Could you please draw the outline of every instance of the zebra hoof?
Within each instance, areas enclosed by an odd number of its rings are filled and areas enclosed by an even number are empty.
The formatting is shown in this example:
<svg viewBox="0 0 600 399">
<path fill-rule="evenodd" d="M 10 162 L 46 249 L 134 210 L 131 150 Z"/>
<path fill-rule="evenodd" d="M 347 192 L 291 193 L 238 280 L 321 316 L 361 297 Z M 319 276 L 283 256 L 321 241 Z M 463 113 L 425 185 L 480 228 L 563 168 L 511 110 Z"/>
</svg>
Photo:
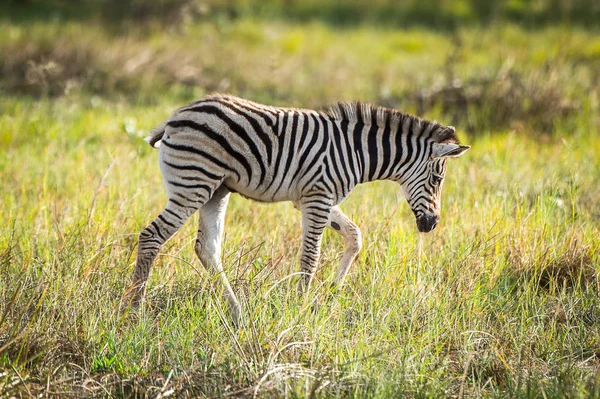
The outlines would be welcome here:
<svg viewBox="0 0 600 399">
<path fill-rule="evenodd" d="M 229 308 L 231 319 L 233 326 L 237 329 L 243 328 L 246 325 L 243 315 L 242 309 L 239 303 L 235 302 L 236 303 L 229 303 Z"/>
<path fill-rule="evenodd" d="M 141 299 L 141 295 L 138 294 L 135 289 L 131 289 L 125 293 L 121 299 L 120 304 L 120 313 L 126 313 L 130 311 L 137 311 L 140 307 Z"/>
</svg>

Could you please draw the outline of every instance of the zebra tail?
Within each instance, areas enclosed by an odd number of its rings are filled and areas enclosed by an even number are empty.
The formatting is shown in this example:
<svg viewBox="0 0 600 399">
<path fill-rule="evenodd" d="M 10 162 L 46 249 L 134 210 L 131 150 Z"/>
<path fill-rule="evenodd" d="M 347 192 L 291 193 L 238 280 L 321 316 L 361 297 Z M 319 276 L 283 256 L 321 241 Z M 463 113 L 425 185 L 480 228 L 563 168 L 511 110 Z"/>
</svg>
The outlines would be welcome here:
<svg viewBox="0 0 600 399">
<path fill-rule="evenodd" d="M 160 143 L 164 135 L 167 123 L 168 122 L 165 122 L 160 125 L 152 130 L 151 131 L 149 136 L 145 139 L 148 143 L 148 144 L 154 148 L 159 148 L 161 143 Z"/>
</svg>

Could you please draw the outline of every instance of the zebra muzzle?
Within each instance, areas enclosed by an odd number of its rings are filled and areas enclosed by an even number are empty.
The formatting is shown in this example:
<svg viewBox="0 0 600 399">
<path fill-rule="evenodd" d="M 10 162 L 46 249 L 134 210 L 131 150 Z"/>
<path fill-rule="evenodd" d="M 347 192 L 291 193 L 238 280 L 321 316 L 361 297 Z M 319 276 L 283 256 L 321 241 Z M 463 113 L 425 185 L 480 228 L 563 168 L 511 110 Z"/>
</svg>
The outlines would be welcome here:
<svg viewBox="0 0 600 399">
<path fill-rule="evenodd" d="M 427 214 L 423 214 L 416 218 L 416 221 L 419 232 L 426 233 L 432 231 L 436 226 L 439 220 L 439 216 Z"/>
</svg>

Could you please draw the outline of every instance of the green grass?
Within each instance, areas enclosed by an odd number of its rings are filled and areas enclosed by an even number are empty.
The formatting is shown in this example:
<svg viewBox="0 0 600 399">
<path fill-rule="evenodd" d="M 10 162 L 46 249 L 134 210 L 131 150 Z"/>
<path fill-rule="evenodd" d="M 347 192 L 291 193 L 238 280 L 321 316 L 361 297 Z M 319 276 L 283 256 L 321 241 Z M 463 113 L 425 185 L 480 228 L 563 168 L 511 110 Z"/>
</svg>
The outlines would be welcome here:
<svg viewBox="0 0 600 399">
<path fill-rule="evenodd" d="M 77 396 L 155 396 L 162 391 L 192 396 L 327 397 L 435 397 L 464 396 L 575 397 L 598 396 L 600 347 L 599 242 L 600 154 L 597 77 L 598 39 L 593 30 L 558 27 L 527 31 L 513 25 L 461 28 L 458 48 L 448 35 L 415 28 L 405 30 L 364 26 L 338 28 L 319 23 L 264 22 L 250 17 L 232 21 L 208 21 L 164 34 L 133 30 L 127 36 L 104 30 L 102 25 L 79 22 L 0 23 L 8 34 L 0 38 L 0 49 L 15 56 L 3 62 L 0 105 L 0 392 L 8 396 L 59 393 Z M 152 271 L 146 296 L 147 304 L 138 314 L 119 315 L 120 296 L 129 284 L 136 252 L 136 236 L 166 204 L 155 152 L 141 138 L 179 105 L 210 90 L 221 90 L 278 105 L 315 106 L 339 99 L 363 99 L 415 111 L 413 93 L 445 84 L 449 67 L 463 83 L 495 75 L 507 65 L 523 79 L 527 96 L 517 108 L 557 106 L 548 97 L 574 104 L 571 112 L 553 117 L 523 111 L 518 116 L 492 120 L 501 103 L 485 100 L 503 91 L 494 89 L 464 108 L 435 103 L 423 115 L 443 121 L 454 118 L 464 142 L 473 147 L 463 158 L 449 162 L 440 227 L 423 238 L 423 254 L 418 256 L 419 237 L 410 211 L 395 184 L 382 182 L 358 187 L 341 207 L 363 230 L 364 246 L 341 292 L 331 293 L 328 288 L 344 244 L 332 230 L 325 234 L 322 259 L 310 300 L 297 297 L 292 273 L 299 271 L 300 216 L 290 204 L 257 204 L 233 195 L 228 211 L 224 252 L 225 271 L 243 300 L 250 323 L 240 331 L 232 328 L 215 285 L 193 255 L 194 223 L 190 222 L 164 247 Z M 64 66 L 46 82 L 18 80 L 31 58 Z M 201 69 L 188 79 L 177 74 L 191 65 Z M 141 65 L 128 72 L 124 65 L 137 59 Z M 452 51 L 459 51 L 458 60 L 448 61 Z"/>
</svg>

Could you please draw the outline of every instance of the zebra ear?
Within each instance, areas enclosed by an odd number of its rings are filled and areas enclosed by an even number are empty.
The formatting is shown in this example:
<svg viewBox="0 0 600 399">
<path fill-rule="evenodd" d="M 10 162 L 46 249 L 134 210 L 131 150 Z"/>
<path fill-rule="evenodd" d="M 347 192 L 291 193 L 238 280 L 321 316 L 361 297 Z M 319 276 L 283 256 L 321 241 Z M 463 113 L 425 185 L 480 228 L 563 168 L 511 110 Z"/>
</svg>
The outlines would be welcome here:
<svg viewBox="0 0 600 399">
<path fill-rule="evenodd" d="M 458 157 L 468 150 L 471 146 L 463 146 L 453 143 L 433 143 L 432 154 L 432 158 L 452 157 L 454 158 Z"/>
</svg>

